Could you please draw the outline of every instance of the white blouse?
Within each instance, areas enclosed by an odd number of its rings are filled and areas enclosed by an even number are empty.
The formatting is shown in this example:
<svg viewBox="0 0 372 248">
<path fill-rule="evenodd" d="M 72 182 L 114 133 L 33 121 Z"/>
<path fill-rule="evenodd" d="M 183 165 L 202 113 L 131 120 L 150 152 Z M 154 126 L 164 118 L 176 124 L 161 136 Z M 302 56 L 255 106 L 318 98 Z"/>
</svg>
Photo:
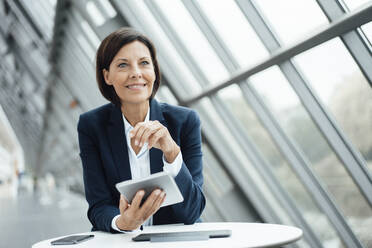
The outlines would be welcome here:
<svg viewBox="0 0 372 248">
<path fill-rule="evenodd" d="M 151 174 L 150 169 L 150 153 L 147 148 L 148 144 L 147 141 L 142 147 L 138 154 L 135 153 L 131 145 L 131 138 L 129 135 L 129 133 L 133 128 L 123 115 L 124 127 L 126 137 L 126 141 L 128 149 L 129 160 L 132 179 L 138 179 L 146 177 Z M 180 151 L 173 163 L 168 163 L 165 158 L 163 154 L 163 171 L 167 172 L 175 178 L 179 172 L 181 168 L 183 160 L 181 152 Z M 121 215 L 118 215 L 113 218 L 111 226 L 115 230 L 122 232 L 125 232 L 121 230 L 116 226 L 116 219 Z M 152 225 L 153 216 L 146 220 L 143 224 L 144 226 L 148 226 Z M 150 107 L 144 120 L 144 122 L 148 122 L 150 113 Z"/>
</svg>

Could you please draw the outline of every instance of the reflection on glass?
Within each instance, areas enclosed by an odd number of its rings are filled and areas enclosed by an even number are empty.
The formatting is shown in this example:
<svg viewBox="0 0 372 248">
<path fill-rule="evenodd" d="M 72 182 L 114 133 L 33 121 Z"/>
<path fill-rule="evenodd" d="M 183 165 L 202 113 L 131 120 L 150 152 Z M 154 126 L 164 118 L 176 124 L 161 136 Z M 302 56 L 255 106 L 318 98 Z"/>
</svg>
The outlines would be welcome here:
<svg viewBox="0 0 372 248">
<path fill-rule="evenodd" d="M 183 43 L 186 48 L 193 57 L 201 71 L 202 71 L 209 82 L 199 82 L 203 84 L 216 83 L 227 78 L 229 74 L 213 50 L 209 43 L 192 18 L 180 1 L 168 0 L 156 0 L 156 3 L 160 8 L 168 20 L 169 24 L 173 26 L 173 28 Z"/>
<path fill-rule="evenodd" d="M 371 1 L 369 0 L 343 0 L 344 4 L 345 2 L 347 6 L 350 10 L 353 10 L 362 6 L 363 5 L 364 5 L 369 2 Z"/>
<path fill-rule="evenodd" d="M 289 100 L 286 98 L 299 98 L 293 92 L 287 95 L 283 94 L 273 94 L 267 91 L 273 91 L 269 87 L 263 88 L 259 88 L 261 84 L 270 84 L 275 87 L 287 88 L 287 91 L 293 91 L 288 82 L 281 80 L 273 80 L 272 73 L 278 74 L 278 78 L 284 78 L 279 70 L 274 67 L 255 75 L 250 78 L 252 84 L 258 91 L 268 106 L 272 109 L 275 116 L 287 134 L 296 143 L 311 165 L 311 169 L 320 180 L 346 218 L 347 222 L 362 242 L 367 242 L 370 237 L 369 232 L 372 226 L 372 213 L 371 208 L 346 170 L 344 166 L 336 156 L 304 108 L 296 99 Z M 320 63 L 324 58 L 324 56 L 317 56 L 317 62 Z M 342 106 L 346 107 L 349 102 L 345 101 Z M 285 107 L 277 109 L 277 105 Z M 284 100 L 286 104 L 280 103 Z M 323 83 L 328 86 L 328 82 Z M 268 72 L 268 78 L 265 77 Z M 287 104 L 291 102 L 295 104 Z"/>
<path fill-rule="evenodd" d="M 237 60 L 241 67 L 246 67 L 268 56 L 268 52 L 265 48 L 239 8 L 234 1 L 201 0 L 197 2 L 210 20 L 221 38 Z"/>
<path fill-rule="evenodd" d="M 265 0 L 259 0 L 255 1 L 276 32 L 283 43 L 287 44 L 297 40 L 301 39 L 306 35 L 314 31 L 318 28 L 328 23 L 327 19 L 318 5 L 315 0 L 304 0 L 300 1 L 284 0 L 279 1 Z"/>
<path fill-rule="evenodd" d="M 371 87 L 363 75 L 355 62 L 339 38 L 336 38 L 299 55 L 294 58 L 307 78 L 322 100 L 331 111 L 347 136 L 359 150 L 367 162 L 368 166 L 372 173 L 372 91 Z"/>
<path fill-rule="evenodd" d="M 314 202 L 311 196 L 287 162 L 283 157 L 267 131 L 262 125 L 256 115 L 244 99 L 242 94 L 237 85 L 233 85 L 222 90 L 219 94 L 221 98 L 232 113 L 236 118 L 245 128 L 246 133 L 252 142 L 253 141 L 271 167 L 270 168 L 283 188 L 287 191 L 307 222 L 314 232 L 324 245 L 333 242 L 340 242 L 339 238 L 330 223 L 327 217 L 318 207 Z M 320 220 L 316 222 L 312 221 L 315 219 Z"/>
</svg>

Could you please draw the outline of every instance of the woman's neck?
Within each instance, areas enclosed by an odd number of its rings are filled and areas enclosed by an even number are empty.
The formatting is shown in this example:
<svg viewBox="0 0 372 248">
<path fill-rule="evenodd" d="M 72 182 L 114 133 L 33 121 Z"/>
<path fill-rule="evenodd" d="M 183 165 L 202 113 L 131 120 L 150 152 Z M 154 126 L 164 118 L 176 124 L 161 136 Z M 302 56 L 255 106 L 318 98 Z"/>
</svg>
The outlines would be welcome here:
<svg viewBox="0 0 372 248">
<path fill-rule="evenodd" d="M 145 120 L 149 107 L 149 101 L 146 101 L 146 102 L 139 104 L 126 104 L 121 106 L 121 111 L 125 117 L 128 122 L 134 127 L 138 122 L 142 122 Z"/>
</svg>

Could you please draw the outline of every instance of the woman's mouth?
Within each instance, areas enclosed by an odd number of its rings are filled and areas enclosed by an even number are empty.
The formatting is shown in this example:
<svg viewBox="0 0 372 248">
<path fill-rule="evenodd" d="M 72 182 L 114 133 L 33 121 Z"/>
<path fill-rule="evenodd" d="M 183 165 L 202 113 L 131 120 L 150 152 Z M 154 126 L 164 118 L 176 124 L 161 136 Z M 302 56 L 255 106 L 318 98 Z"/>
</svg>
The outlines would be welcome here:
<svg viewBox="0 0 372 248">
<path fill-rule="evenodd" d="M 142 89 L 147 86 L 145 85 L 147 84 L 134 84 L 126 86 L 128 89 Z"/>
</svg>

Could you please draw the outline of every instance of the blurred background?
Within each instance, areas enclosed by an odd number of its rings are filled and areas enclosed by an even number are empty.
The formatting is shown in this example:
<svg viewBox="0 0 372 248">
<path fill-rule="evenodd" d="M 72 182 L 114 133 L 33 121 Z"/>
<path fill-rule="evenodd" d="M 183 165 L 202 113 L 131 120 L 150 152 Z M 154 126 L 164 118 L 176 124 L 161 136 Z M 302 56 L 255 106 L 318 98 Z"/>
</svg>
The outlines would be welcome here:
<svg viewBox="0 0 372 248">
<path fill-rule="evenodd" d="M 304 231 L 303 239 L 290 247 L 372 247 L 372 48 L 372 1 L 362 0 L 217 0 L 0 0 L 0 247 L 29 247 L 38 241 L 72 233 L 89 231 L 91 226 L 86 216 L 87 206 L 85 199 L 76 127 L 80 114 L 108 102 L 100 95 L 95 79 L 95 53 L 102 39 L 108 34 L 122 26 L 132 26 L 149 36 L 157 48 L 163 78 L 162 85 L 156 97 L 160 101 L 191 107 L 199 113 L 202 123 L 206 208 L 201 219 L 206 222 L 235 221 L 275 223 L 298 226 Z"/>
</svg>

